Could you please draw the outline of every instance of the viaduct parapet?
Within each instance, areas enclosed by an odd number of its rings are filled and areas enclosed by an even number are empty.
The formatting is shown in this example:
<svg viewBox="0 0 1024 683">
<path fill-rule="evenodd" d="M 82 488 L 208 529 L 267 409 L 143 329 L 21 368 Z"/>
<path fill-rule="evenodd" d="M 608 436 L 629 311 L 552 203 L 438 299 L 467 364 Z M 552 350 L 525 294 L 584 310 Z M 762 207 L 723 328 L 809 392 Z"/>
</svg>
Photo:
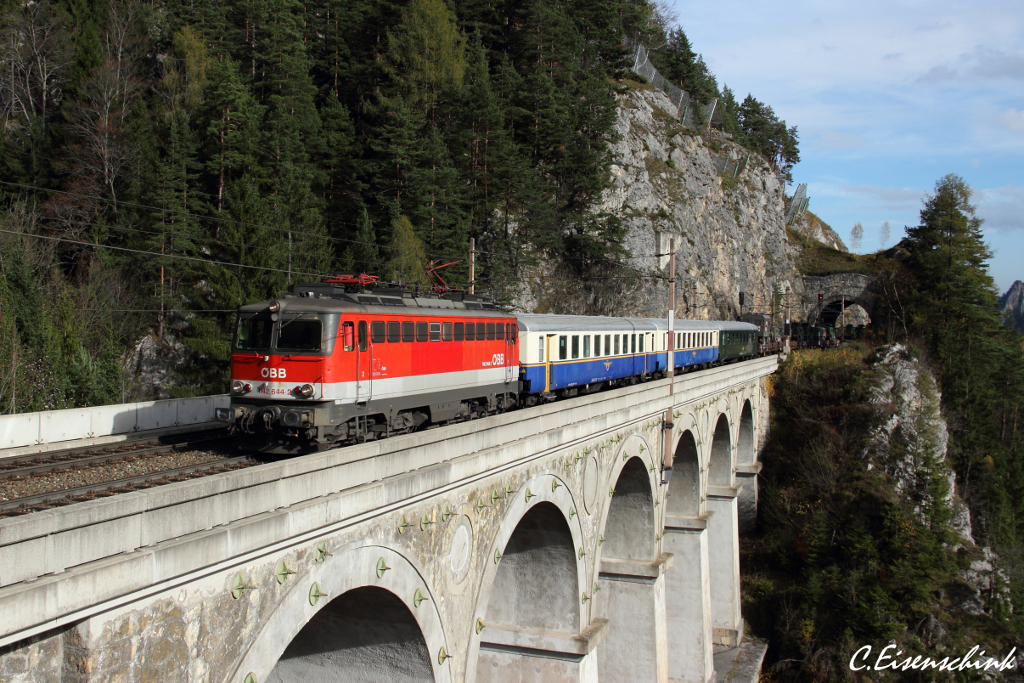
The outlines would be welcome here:
<svg viewBox="0 0 1024 683">
<path fill-rule="evenodd" d="M 0 681 L 196 681 L 258 683 L 316 680 L 476 682 L 507 681 L 710 681 L 715 678 L 714 650 L 737 645 L 742 638 L 738 533 L 741 517 L 756 507 L 757 454 L 766 431 L 769 404 L 764 379 L 778 367 L 772 356 L 676 377 L 674 396 L 662 380 L 409 435 L 0 520 Z M 671 477 L 664 483 L 660 463 L 666 438 L 675 456 Z M 666 430 L 662 417 L 671 405 L 674 423 Z"/>
</svg>

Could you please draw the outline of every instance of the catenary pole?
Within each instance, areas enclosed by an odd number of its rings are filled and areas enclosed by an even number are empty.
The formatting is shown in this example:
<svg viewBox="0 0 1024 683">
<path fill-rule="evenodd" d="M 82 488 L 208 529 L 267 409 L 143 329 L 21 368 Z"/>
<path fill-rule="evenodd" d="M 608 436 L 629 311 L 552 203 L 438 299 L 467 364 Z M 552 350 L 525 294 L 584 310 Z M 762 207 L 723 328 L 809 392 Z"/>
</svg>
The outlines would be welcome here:
<svg viewBox="0 0 1024 683">
<path fill-rule="evenodd" d="M 674 239 L 670 239 L 669 270 L 669 299 L 668 322 L 668 344 L 667 348 L 669 389 L 670 397 L 674 397 L 674 348 L 675 344 L 674 325 L 674 315 L 676 307 L 676 299 L 675 286 L 676 272 Z M 673 421 L 674 399 L 670 401 L 663 420 L 663 440 L 664 446 L 662 482 L 667 483 L 671 475 L 673 461 L 672 446 L 672 439 L 674 427 Z"/>
</svg>

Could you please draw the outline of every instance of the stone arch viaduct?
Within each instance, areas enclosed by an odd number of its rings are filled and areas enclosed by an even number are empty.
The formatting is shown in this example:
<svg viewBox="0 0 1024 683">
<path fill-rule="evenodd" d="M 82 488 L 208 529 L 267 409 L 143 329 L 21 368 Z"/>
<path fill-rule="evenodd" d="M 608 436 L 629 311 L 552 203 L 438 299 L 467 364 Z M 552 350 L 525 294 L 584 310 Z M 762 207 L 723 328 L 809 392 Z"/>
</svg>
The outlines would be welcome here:
<svg viewBox="0 0 1024 683">
<path fill-rule="evenodd" d="M 676 377 L 673 395 L 664 380 L 386 440 L 0 520 L 0 678 L 9 681 L 209 681 L 229 683 L 286 683 L 303 680 L 483 682 L 495 681 L 713 681 L 713 645 L 734 644 L 741 638 L 738 532 L 741 516 L 756 504 L 757 453 L 766 430 L 769 403 L 764 379 L 778 367 L 774 356 Z M 669 439 L 675 462 L 667 483 L 660 469 L 665 438 Z M 663 419 L 669 406 L 674 419 L 667 429 Z"/>
</svg>

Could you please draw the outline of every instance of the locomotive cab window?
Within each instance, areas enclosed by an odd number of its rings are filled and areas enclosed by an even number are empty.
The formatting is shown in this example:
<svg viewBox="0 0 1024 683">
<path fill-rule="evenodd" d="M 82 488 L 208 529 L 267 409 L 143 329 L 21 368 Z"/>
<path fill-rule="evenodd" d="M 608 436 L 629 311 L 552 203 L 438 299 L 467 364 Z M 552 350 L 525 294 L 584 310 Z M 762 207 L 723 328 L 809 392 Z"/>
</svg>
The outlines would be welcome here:
<svg viewBox="0 0 1024 683">
<path fill-rule="evenodd" d="M 321 351 L 322 339 L 322 322 L 318 319 L 294 318 L 281 322 L 277 337 L 276 349 L 280 351 L 311 352 Z"/>
<path fill-rule="evenodd" d="M 262 351 L 268 351 L 270 347 L 273 324 L 268 314 L 258 314 L 247 317 L 239 316 L 236 337 L 235 348 L 239 350 Z"/>
</svg>

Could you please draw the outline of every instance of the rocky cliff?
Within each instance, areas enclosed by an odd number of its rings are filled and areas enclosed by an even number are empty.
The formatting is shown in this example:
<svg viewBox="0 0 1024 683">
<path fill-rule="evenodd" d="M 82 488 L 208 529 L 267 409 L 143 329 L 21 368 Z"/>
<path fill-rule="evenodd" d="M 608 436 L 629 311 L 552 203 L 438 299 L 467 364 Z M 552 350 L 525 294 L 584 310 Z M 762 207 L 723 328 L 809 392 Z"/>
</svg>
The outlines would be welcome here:
<svg viewBox="0 0 1024 683">
<path fill-rule="evenodd" d="M 999 299 L 1000 305 L 1004 313 L 1012 321 L 1014 328 L 1021 332 L 1024 332 L 1024 283 L 1018 280 L 1014 282 L 1010 289 Z"/>
<path fill-rule="evenodd" d="M 870 364 L 874 370 L 871 391 L 872 403 L 888 408 L 889 416 L 885 423 L 875 430 L 865 456 L 868 468 L 880 467 L 890 476 L 897 494 L 915 502 L 915 509 L 922 523 L 926 523 L 925 510 L 935 504 L 935 488 L 929 486 L 928 479 L 936 476 L 945 480 L 942 502 L 950 512 L 949 528 L 956 536 L 951 549 L 961 550 L 967 560 L 958 572 L 950 607 L 974 615 L 990 611 L 996 601 L 1009 606 L 1007 574 L 995 568 L 997 559 L 990 547 L 977 547 L 972 535 L 969 509 L 957 494 L 954 474 L 946 459 L 949 436 L 946 422 L 941 412 L 941 399 L 933 374 L 901 344 L 879 347 Z"/>
<path fill-rule="evenodd" d="M 627 229 L 626 243 L 631 255 L 628 264 L 646 278 L 614 280 L 600 296 L 582 297 L 566 293 L 566 282 L 550 272 L 516 303 L 518 309 L 551 312 L 650 316 L 663 315 L 668 302 L 667 287 L 660 276 L 666 273 L 670 240 L 674 238 L 677 251 L 677 315 L 710 319 L 732 319 L 738 312 L 738 296 L 741 291 L 746 295 L 744 310 L 770 310 L 773 287 L 777 281 L 784 287 L 795 278 L 795 247 L 789 246 L 784 223 L 784 189 L 775 173 L 760 157 L 721 137 L 707 139 L 679 124 L 677 109 L 661 91 L 648 86 L 633 85 L 620 95 L 610 182 L 598 209 L 620 217 Z"/>
<path fill-rule="evenodd" d="M 801 237 L 806 240 L 813 240 L 840 251 L 847 253 L 848 249 L 843 241 L 833 228 L 823 221 L 816 215 L 808 210 L 798 216 L 793 223 L 793 230 Z"/>
</svg>

